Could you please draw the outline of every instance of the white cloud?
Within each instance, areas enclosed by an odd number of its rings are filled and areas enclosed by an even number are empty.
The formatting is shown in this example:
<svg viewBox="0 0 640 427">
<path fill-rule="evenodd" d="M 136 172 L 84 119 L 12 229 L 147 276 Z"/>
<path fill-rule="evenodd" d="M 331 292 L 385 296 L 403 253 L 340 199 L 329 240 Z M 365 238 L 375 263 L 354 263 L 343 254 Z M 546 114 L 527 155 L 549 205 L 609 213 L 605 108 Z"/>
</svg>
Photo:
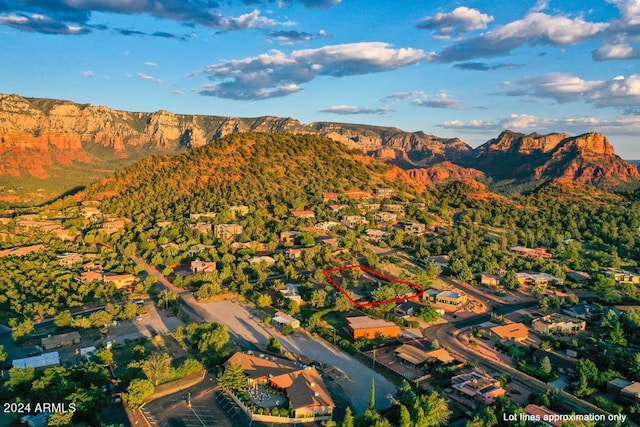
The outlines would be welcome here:
<svg viewBox="0 0 640 427">
<path fill-rule="evenodd" d="M 182 96 L 186 95 L 184 91 L 178 90 L 174 90 L 172 93 L 172 95 L 177 96 Z"/>
<path fill-rule="evenodd" d="M 343 115 L 371 114 L 385 114 L 391 112 L 392 110 L 388 108 L 384 107 L 375 108 L 363 107 L 358 107 L 346 105 L 338 105 L 330 107 L 318 109 L 319 112 L 336 114 Z"/>
<path fill-rule="evenodd" d="M 563 46 L 575 44 L 599 35 L 608 27 L 608 23 L 586 22 L 582 17 L 570 18 L 558 15 L 553 16 L 538 12 L 528 14 L 523 18 L 498 27 L 479 36 L 466 39 L 447 47 L 440 52 L 430 55 L 430 61 L 445 63 L 468 60 L 473 58 L 488 57 L 506 54 L 515 49 L 525 45 L 544 44 L 556 46 Z"/>
<path fill-rule="evenodd" d="M 423 18 L 416 24 L 417 28 L 431 30 L 438 36 L 447 37 L 454 35 L 464 34 L 473 31 L 487 28 L 487 24 L 495 20 L 492 16 L 482 13 L 476 9 L 461 6 L 448 13 L 438 13 L 433 16 Z"/>
<path fill-rule="evenodd" d="M 156 79 L 152 76 L 148 75 L 144 73 L 137 73 L 137 75 L 140 79 L 145 80 L 152 81 Z"/>
<path fill-rule="evenodd" d="M 627 77 L 623 76 L 616 76 L 609 81 L 596 80 L 588 81 L 574 75 L 565 73 L 549 73 L 544 75 L 522 79 L 512 83 L 506 82 L 507 89 L 503 93 L 512 96 L 532 96 L 538 98 L 550 98 L 560 103 L 582 101 L 593 104 L 597 107 L 634 107 L 640 104 L 640 75 L 634 74 Z"/>
<path fill-rule="evenodd" d="M 237 60 L 229 60 L 208 66 L 203 71 L 214 83 L 206 85 L 200 94 L 225 98 L 244 100 L 264 99 L 288 95 L 303 90 L 299 85 L 310 81 L 320 76 L 342 77 L 389 71 L 421 62 L 426 57 L 421 49 L 405 48 L 393 49 L 388 43 L 374 42 L 357 43 L 327 46 L 315 49 L 296 50 L 289 54 L 276 50 L 253 57 Z M 198 71 L 190 75 L 199 75 Z"/>
<path fill-rule="evenodd" d="M 157 63 L 153 62 L 144 62 L 144 65 L 152 67 L 157 67 L 158 65 Z"/>
<path fill-rule="evenodd" d="M 418 98 L 413 100 L 411 104 L 424 107 L 436 108 L 453 109 L 463 109 L 463 108 L 459 100 L 447 93 L 442 91 L 437 94 L 429 96 L 430 95 L 423 94 Z"/>
<path fill-rule="evenodd" d="M 86 70 L 88 71 L 84 71 L 81 73 L 83 77 L 94 77 L 95 73 L 91 70 Z"/>
</svg>

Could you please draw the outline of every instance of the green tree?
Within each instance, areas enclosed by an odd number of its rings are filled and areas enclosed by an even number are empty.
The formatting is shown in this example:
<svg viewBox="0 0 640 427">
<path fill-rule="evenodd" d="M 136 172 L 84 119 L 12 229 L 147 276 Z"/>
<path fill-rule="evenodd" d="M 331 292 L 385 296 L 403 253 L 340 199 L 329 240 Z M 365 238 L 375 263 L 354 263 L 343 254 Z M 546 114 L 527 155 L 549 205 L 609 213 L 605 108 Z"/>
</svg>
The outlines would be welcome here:
<svg viewBox="0 0 640 427">
<path fill-rule="evenodd" d="M 593 393 L 594 389 L 592 386 L 598 377 L 598 369 L 595 363 L 589 359 L 580 359 L 576 365 L 576 371 L 577 383 L 574 387 L 574 394 L 579 397 L 587 396 Z"/>
<path fill-rule="evenodd" d="M 354 423 L 355 423 L 353 414 L 352 410 L 348 405 L 345 411 L 345 415 L 343 420 L 341 424 L 341 427 L 354 427 Z"/>
<path fill-rule="evenodd" d="M 0 345 L 0 363 L 4 362 L 7 358 L 8 356 L 6 352 L 4 350 L 4 346 L 2 345 Z"/>
<path fill-rule="evenodd" d="M 280 353 L 282 349 L 280 343 L 278 339 L 274 337 L 269 337 L 267 344 L 267 348 L 271 351 L 275 353 Z"/>
<path fill-rule="evenodd" d="M 327 292 L 323 289 L 318 289 L 320 290 L 315 290 L 311 295 L 310 304 L 314 307 L 319 308 L 323 308 L 326 306 L 327 302 L 328 296 Z"/>
<path fill-rule="evenodd" d="M 540 363 L 539 368 L 545 375 L 547 375 L 551 374 L 552 370 L 552 366 L 550 360 L 548 356 L 546 356 L 541 359 Z"/>
<path fill-rule="evenodd" d="M 54 318 L 54 323 L 56 327 L 61 328 L 67 327 L 72 325 L 73 319 L 73 318 L 69 310 L 65 310 L 61 312 Z"/>
<path fill-rule="evenodd" d="M 95 351 L 92 358 L 96 363 L 104 365 L 109 365 L 113 363 L 114 357 L 113 353 L 111 349 L 106 347 L 104 347 Z"/>
<path fill-rule="evenodd" d="M 127 388 L 124 398 L 125 402 L 131 407 L 135 409 L 141 406 L 147 398 L 153 394 L 155 388 L 152 382 L 146 379 L 139 379 L 135 378 L 137 379 L 133 379 Z"/>
<path fill-rule="evenodd" d="M 267 294 L 260 294 L 257 298 L 256 303 L 257 307 L 261 308 L 265 308 L 271 306 L 273 302 L 271 296 Z"/>
<path fill-rule="evenodd" d="M 415 316 L 427 322 L 433 322 L 437 321 L 440 317 L 439 313 L 437 311 L 434 307 L 429 305 L 430 306 L 424 306 L 420 308 L 415 312 Z"/>
<path fill-rule="evenodd" d="M 49 418 L 47 422 L 47 426 L 52 427 L 59 427 L 68 426 L 72 424 L 72 420 L 74 413 L 72 412 L 54 412 Z"/>
<path fill-rule="evenodd" d="M 152 353 L 141 365 L 142 370 L 148 379 L 156 386 L 168 378 L 171 372 L 171 357 L 166 353 Z"/>
<path fill-rule="evenodd" d="M 23 321 L 17 324 L 12 333 L 12 336 L 15 342 L 22 342 L 27 339 L 29 335 L 33 332 L 34 328 L 34 322 L 30 319 L 24 319 Z"/>
<path fill-rule="evenodd" d="M 513 270 L 508 270 L 502 282 L 504 286 L 508 289 L 512 290 L 519 289 L 521 285 L 518 279 L 517 273 Z"/>
<path fill-rule="evenodd" d="M 217 379 L 220 386 L 226 389 L 233 390 L 240 390 L 247 386 L 247 377 L 241 364 L 233 363 L 228 363 L 225 369 L 222 373 L 218 375 Z"/>
<path fill-rule="evenodd" d="M 412 427 L 412 424 L 411 415 L 409 411 L 406 406 L 401 404 L 400 407 L 399 427 Z"/>
<path fill-rule="evenodd" d="M 341 294 L 337 297 L 335 304 L 335 310 L 338 311 L 346 311 L 350 310 L 353 306 L 351 302 L 345 295 Z"/>
</svg>

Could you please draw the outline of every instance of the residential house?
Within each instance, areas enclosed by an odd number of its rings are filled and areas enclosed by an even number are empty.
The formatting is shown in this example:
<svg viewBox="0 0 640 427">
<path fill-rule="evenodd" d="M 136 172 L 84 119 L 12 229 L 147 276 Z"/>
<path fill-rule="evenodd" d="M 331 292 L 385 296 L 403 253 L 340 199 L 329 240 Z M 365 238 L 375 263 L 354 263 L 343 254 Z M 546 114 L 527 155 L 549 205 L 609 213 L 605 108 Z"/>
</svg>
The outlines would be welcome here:
<svg viewBox="0 0 640 427">
<path fill-rule="evenodd" d="M 213 227 L 214 237 L 221 240 L 234 240 L 243 233 L 243 226 L 236 224 L 218 224 Z"/>
<path fill-rule="evenodd" d="M 547 273 L 533 272 L 521 272 L 517 274 L 518 282 L 522 285 L 537 286 L 560 285 L 564 282 L 562 281 L 564 280 Z"/>
<path fill-rule="evenodd" d="M 420 368 L 427 364 L 438 362 L 442 364 L 448 364 L 453 362 L 454 359 L 445 348 L 433 348 L 430 340 L 421 339 L 405 343 L 395 349 L 394 352 L 397 358 L 403 363 L 415 368 Z"/>
<path fill-rule="evenodd" d="M 56 366 L 60 365 L 60 357 L 58 352 L 44 353 L 40 355 L 19 359 L 14 359 L 12 362 L 12 367 L 18 369 L 26 369 L 31 367 L 35 369 L 45 369 L 49 367 Z"/>
<path fill-rule="evenodd" d="M 518 255 L 533 258 L 541 257 L 544 258 L 552 258 L 554 255 L 550 254 L 546 248 L 539 247 L 537 248 L 529 248 L 521 246 L 512 246 L 508 248 L 508 249 Z"/>
<path fill-rule="evenodd" d="M 86 206 L 81 208 L 80 213 L 85 219 L 91 219 L 95 217 L 99 217 L 102 216 L 102 213 L 98 208 L 89 206 Z"/>
<path fill-rule="evenodd" d="M 553 313 L 543 317 L 532 320 L 532 328 L 537 332 L 545 334 L 562 334 L 567 335 L 574 334 L 586 330 L 586 322 L 583 320 L 575 319 L 564 315 Z"/>
<path fill-rule="evenodd" d="M 211 223 L 205 222 L 200 222 L 193 224 L 188 224 L 189 228 L 196 232 L 203 234 L 208 234 L 212 232 L 213 227 Z"/>
<path fill-rule="evenodd" d="M 250 241 L 248 242 L 235 242 L 231 243 L 230 248 L 234 250 L 249 250 L 255 252 L 268 252 L 268 246 L 266 243 L 255 241 Z"/>
<path fill-rule="evenodd" d="M 563 422 L 559 413 L 555 412 L 544 406 L 537 405 L 533 404 L 528 404 L 524 409 L 525 413 L 532 417 L 541 421 L 536 421 L 548 427 L 563 427 Z"/>
<path fill-rule="evenodd" d="M 454 307 L 458 307 L 462 306 L 467 302 L 468 298 L 466 293 L 460 291 L 450 290 L 441 290 L 434 294 L 430 293 L 426 293 L 423 295 L 432 295 L 433 302 L 450 306 Z"/>
<path fill-rule="evenodd" d="M 135 283 L 136 277 L 135 275 L 127 273 L 123 274 L 119 274 L 105 273 L 101 271 L 85 271 L 79 276 L 78 280 L 83 283 L 86 283 L 94 281 L 100 281 L 106 284 L 110 283 L 114 284 L 115 288 L 119 289 L 127 287 Z"/>
<path fill-rule="evenodd" d="M 194 256 L 202 252 L 213 249 L 216 247 L 212 245 L 197 244 L 189 247 L 188 252 L 189 256 Z"/>
<path fill-rule="evenodd" d="M 114 233 L 123 231 L 125 228 L 126 223 L 124 220 L 120 219 L 113 219 L 103 223 L 101 227 L 102 232 L 109 233 Z"/>
<path fill-rule="evenodd" d="M 426 231 L 426 225 L 421 223 L 415 222 L 407 222 L 402 224 L 402 229 L 405 233 L 410 234 L 420 235 L 425 233 Z"/>
<path fill-rule="evenodd" d="M 386 212 L 379 212 L 375 214 L 375 219 L 376 223 L 389 224 L 395 224 L 397 221 L 397 215 L 396 213 Z"/>
<path fill-rule="evenodd" d="M 633 273 L 627 270 L 619 269 L 608 268 L 604 270 L 604 274 L 614 279 L 616 283 L 621 283 L 640 284 L 640 274 Z"/>
<path fill-rule="evenodd" d="M 628 381 L 624 379 L 618 378 L 607 382 L 607 391 L 613 395 L 620 398 L 623 401 L 632 404 L 640 401 L 640 382 Z"/>
<path fill-rule="evenodd" d="M 272 319 L 271 324 L 275 327 L 282 330 L 285 326 L 289 325 L 295 329 L 300 327 L 300 321 L 297 319 L 283 312 L 276 312 L 275 316 Z"/>
<path fill-rule="evenodd" d="M 293 217 L 301 219 L 306 218 L 315 218 L 315 212 L 311 210 L 290 210 L 290 213 Z"/>
<path fill-rule="evenodd" d="M 480 405 L 489 405 L 493 403 L 497 397 L 506 396 L 506 390 L 501 386 L 500 381 L 478 370 L 473 371 L 457 375 L 451 378 L 451 398 L 468 407 L 475 409 Z"/>
<path fill-rule="evenodd" d="M 322 194 L 323 202 L 325 203 L 331 201 L 337 201 L 339 196 L 340 195 L 336 192 L 323 192 Z"/>
<path fill-rule="evenodd" d="M 217 213 L 213 212 L 206 212 L 202 213 L 190 213 L 189 218 L 193 220 L 208 219 L 214 219 L 217 217 Z"/>
<path fill-rule="evenodd" d="M 442 269 L 447 268 L 449 263 L 450 257 L 447 255 L 436 255 L 434 256 L 428 256 L 425 258 L 425 262 L 428 263 L 434 264 Z"/>
<path fill-rule="evenodd" d="M 298 231 L 284 231 L 280 233 L 279 240 L 281 245 L 286 246 L 293 246 L 295 243 L 295 238 L 301 233 Z"/>
<path fill-rule="evenodd" d="M 353 339 L 355 340 L 363 338 L 366 339 L 372 339 L 380 337 L 397 337 L 400 335 L 401 331 L 400 327 L 394 323 L 383 319 L 374 319 L 367 316 L 359 316 L 355 317 L 347 317 L 348 327 L 352 334 Z"/>
<path fill-rule="evenodd" d="M 66 267 L 70 267 L 74 265 L 82 263 L 84 259 L 83 255 L 76 253 L 70 253 L 68 252 L 57 256 L 59 264 Z"/>
<path fill-rule="evenodd" d="M 342 223 L 346 226 L 350 228 L 354 228 L 360 225 L 365 225 L 369 224 L 369 222 L 365 217 L 357 215 L 351 215 L 349 216 L 344 216 L 341 220 Z"/>
<path fill-rule="evenodd" d="M 156 221 L 156 226 L 160 228 L 165 228 L 170 227 L 175 223 L 172 221 L 158 221 L 157 223 Z"/>
<path fill-rule="evenodd" d="M 306 303 L 299 294 L 299 289 L 300 285 L 292 283 L 287 283 L 285 289 L 279 290 L 282 295 L 286 298 L 295 301 L 300 307 Z"/>
<path fill-rule="evenodd" d="M 40 340 L 40 345 L 43 349 L 48 350 L 65 346 L 68 346 L 80 343 L 81 337 L 77 331 L 67 333 L 45 337 Z"/>
<path fill-rule="evenodd" d="M 344 209 L 348 208 L 350 206 L 343 204 L 332 204 L 328 206 L 333 212 L 337 212 Z"/>
<path fill-rule="evenodd" d="M 496 287 L 500 285 L 502 278 L 501 276 L 493 274 L 485 273 L 481 273 L 479 276 L 479 281 L 481 285 L 489 286 L 492 287 Z"/>
<path fill-rule="evenodd" d="M 502 341 L 512 341 L 521 342 L 527 339 L 529 330 L 527 326 L 522 323 L 512 323 L 493 327 L 494 328 L 489 329 Z"/>
<path fill-rule="evenodd" d="M 395 192 L 395 190 L 391 188 L 374 188 L 374 193 L 377 198 L 384 198 L 393 196 Z"/>
<path fill-rule="evenodd" d="M 426 306 L 420 304 L 413 301 L 404 301 L 406 302 L 399 303 L 395 306 L 394 311 L 397 314 L 401 316 L 414 316 L 415 312 L 419 309 Z"/>
<path fill-rule="evenodd" d="M 378 203 L 361 203 L 357 205 L 358 208 L 361 212 L 366 213 L 375 212 L 379 210 L 381 205 Z"/>
<path fill-rule="evenodd" d="M 595 306 L 584 303 L 580 303 L 563 309 L 562 312 L 567 315 L 574 318 L 578 319 L 587 320 L 591 318 L 595 314 L 601 311 Z"/>
<path fill-rule="evenodd" d="M 578 283 L 582 283 L 587 282 L 591 280 L 591 275 L 585 272 L 572 270 L 566 273 L 566 278 Z"/>
<path fill-rule="evenodd" d="M 325 222 L 320 222 L 315 224 L 314 228 L 320 230 L 327 232 L 332 230 L 335 227 L 339 225 L 339 223 L 334 221 L 323 221 Z"/>
<path fill-rule="evenodd" d="M 374 242 L 378 242 L 382 240 L 388 236 L 389 232 L 383 230 L 373 229 L 367 229 L 365 232 L 367 239 Z"/>
<path fill-rule="evenodd" d="M 405 212 L 405 206 L 401 204 L 385 204 L 383 207 L 386 211 L 395 213 L 399 215 L 403 215 Z"/>
<path fill-rule="evenodd" d="M 190 262 L 190 270 L 192 274 L 207 273 L 216 271 L 216 262 L 206 262 L 198 259 Z"/>
<path fill-rule="evenodd" d="M 302 258 L 303 254 L 314 248 L 288 248 L 284 253 L 285 258 L 290 259 L 298 259 Z"/>
<path fill-rule="evenodd" d="M 275 389 L 283 391 L 286 395 L 296 418 L 314 418 L 319 421 L 330 419 L 336 405 L 331 398 L 323 381 L 316 368 L 298 364 L 289 360 L 255 355 L 251 352 L 237 352 L 229 358 L 226 364 L 238 364 L 242 366 L 247 377 L 249 384 L 266 384 Z"/>
</svg>

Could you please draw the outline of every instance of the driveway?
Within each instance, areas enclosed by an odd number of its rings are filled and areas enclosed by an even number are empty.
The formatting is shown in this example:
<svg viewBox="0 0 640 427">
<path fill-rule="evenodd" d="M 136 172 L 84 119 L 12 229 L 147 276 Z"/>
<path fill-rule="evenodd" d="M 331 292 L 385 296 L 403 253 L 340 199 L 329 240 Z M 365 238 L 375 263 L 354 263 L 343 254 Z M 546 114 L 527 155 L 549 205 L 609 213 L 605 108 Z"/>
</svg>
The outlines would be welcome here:
<svg viewBox="0 0 640 427">
<path fill-rule="evenodd" d="M 241 304 L 228 301 L 215 302 L 198 304 L 199 314 L 208 321 L 227 324 L 230 333 L 237 340 L 265 345 L 270 336 L 276 336 L 286 350 L 308 357 L 324 364 L 341 370 L 347 377 L 340 383 L 345 393 L 351 400 L 354 411 L 358 413 L 364 412 L 368 406 L 370 399 L 371 378 L 375 378 L 376 398 L 376 408 L 381 409 L 388 407 L 391 403 L 387 395 L 395 393 L 396 387 L 383 376 L 344 352 L 323 341 L 315 339 L 298 330 L 293 335 L 284 336 L 274 329 L 263 324 L 261 316 L 255 311 Z"/>
</svg>

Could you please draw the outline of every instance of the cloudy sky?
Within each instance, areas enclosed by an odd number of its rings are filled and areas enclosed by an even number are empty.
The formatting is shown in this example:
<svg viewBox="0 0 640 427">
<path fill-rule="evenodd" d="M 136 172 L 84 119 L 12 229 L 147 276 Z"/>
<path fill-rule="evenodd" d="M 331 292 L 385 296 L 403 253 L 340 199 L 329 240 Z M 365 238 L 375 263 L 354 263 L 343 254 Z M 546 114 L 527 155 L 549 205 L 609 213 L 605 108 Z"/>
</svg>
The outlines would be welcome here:
<svg viewBox="0 0 640 427">
<path fill-rule="evenodd" d="M 581 133 L 595 130 L 607 134 L 621 156 L 640 160 L 640 0 L 525 0 L 521 2 L 394 0 L 0 0 L 0 92 L 35 97 L 53 97 L 135 111 L 171 110 L 175 112 L 250 117 L 265 115 L 288 116 L 304 121 L 335 121 L 394 126 L 409 131 L 419 130 L 445 137 L 457 136 L 475 146 L 497 135 L 501 130 Z"/>
</svg>

